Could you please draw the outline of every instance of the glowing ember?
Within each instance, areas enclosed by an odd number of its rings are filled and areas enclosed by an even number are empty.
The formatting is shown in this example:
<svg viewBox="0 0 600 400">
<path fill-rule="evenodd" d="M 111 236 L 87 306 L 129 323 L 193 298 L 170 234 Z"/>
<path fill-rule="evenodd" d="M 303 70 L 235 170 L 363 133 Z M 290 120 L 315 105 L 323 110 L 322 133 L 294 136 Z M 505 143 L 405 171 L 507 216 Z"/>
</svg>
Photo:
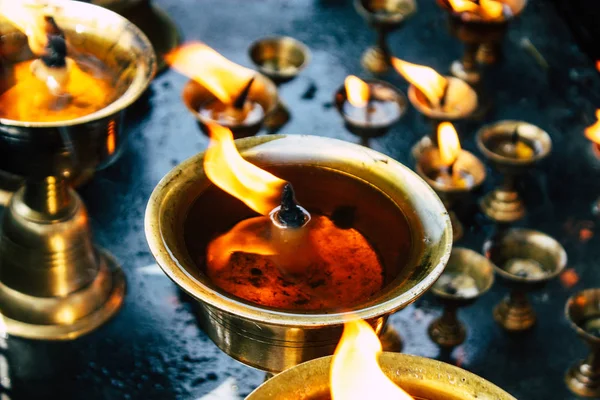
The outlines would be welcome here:
<svg viewBox="0 0 600 400">
<path fill-rule="evenodd" d="M 498 20 L 502 20 L 512 15 L 512 11 L 508 5 L 496 0 L 447 0 L 453 11 L 459 13 L 464 13 L 469 18 L 475 18 L 489 21 Z"/>
<path fill-rule="evenodd" d="M 442 103 L 444 100 L 448 87 L 448 80 L 431 68 L 406 62 L 392 56 L 392 64 L 397 71 L 408 81 L 423 93 L 433 108 L 440 108 Z"/>
<path fill-rule="evenodd" d="M 457 132 L 452 124 L 448 122 L 444 122 L 439 125 L 438 132 L 438 139 L 441 162 L 444 166 L 448 167 L 454 164 L 461 151 L 460 143 Z"/>
<path fill-rule="evenodd" d="M 258 102 L 247 100 L 240 105 L 235 104 L 237 99 L 244 91 L 256 73 L 249 69 L 233 63 L 205 44 L 197 42 L 192 42 L 174 50 L 165 56 L 165 61 L 176 70 L 192 79 L 207 89 L 216 99 L 201 105 L 198 112 L 208 118 L 223 125 L 238 124 L 251 124 L 260 120 L 264 115 L 264 111 Z"/>
<path fill-rule="evenodd" d="M 370 92 L 369 85 L 365 82 L 356 76 L 350 75 L 345 80 L 345 87 L 347 95 L 348 101 L 352 106 L 360 108 L 367 106 L 370 96 Z"/>
<path fill-rule="evenodd" d="M 600 144 L 600 110 L 599 108 L 596 112 L 596 116 L 597 120 L 594 124 L 586 128 L 584 132 L 587 139 L 597 144 Z"/>
<path fill-rule="evenodd" d="M 360 400 L 372 398 L 380 399 L 413 400 L 411 396 L 399 387 L 383 373 L 378 363 L 378 357 L 382 350 L 381 344 L 377 336 L 369 324 L 361 319 L 345 323 L 344 333 L 333 357 L 330 374 L 331 388 L 331 396 L 333 400 Z"/>
</svg>

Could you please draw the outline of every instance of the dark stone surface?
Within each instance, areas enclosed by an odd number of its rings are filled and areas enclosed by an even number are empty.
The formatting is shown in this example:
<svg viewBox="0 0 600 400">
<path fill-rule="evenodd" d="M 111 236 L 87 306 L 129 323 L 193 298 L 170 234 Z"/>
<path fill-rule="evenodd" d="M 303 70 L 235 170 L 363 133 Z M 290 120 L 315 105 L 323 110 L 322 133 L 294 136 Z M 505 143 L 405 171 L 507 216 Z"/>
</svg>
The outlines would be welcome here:
<svg viewBox="0 0 600 400">
<path fill-rule="evenodd" d="M 573 288 L 564 287 L 559 279 L 531 297 L 540 319 L 534 330 L 518 336 L 505 333 L 492 320 L 491 309 L 507 291 L 500 282 L 474 306 L 459 312 L 470 331 L 465 344 L 446 356 L 427 338 L 426 327 L 441 312 L 438 304 L 428 296 L 392 317 L 392 322 L 404 338 L 405 352 L 435 358 L 443 357 L 503 387 L 519 399 L 572 399 L 563 382 L 564 372 L 587 351 L 569 327 L 563 313 L 565 299 L 576 290 L 600 285 L 598 221 L 591 214 L 591 204 L 600 193 L 600 166 L 582 132 L 592 122 L 595 108 L 600 106 L 600 79 L 589 59 L 581 53 L 552 3 L 534 0 L 510 30 L 505 45 L 505 62 L 489 74 L 496 107 L 484 121 L 459 124 L 465 148 L 475 151 L 473 134 L 482 123 L 506 118 L 520 119 L 539 125 L 551 134 L 555 148 L 549 160 L 524 181 L 530 214 L 521 225 L 547 232 L 559 240 L 569 253 L 569 265 L 581 278 Z M 13 388 L 7 393 L 11 399 L 198 399 L 222 385 L 219 398 L 226 399 L 227 386 L 243 397 L 262 381 L 264 374 L 239 364 L 220 352 L 197 327 L 190 309 L 169 279 L 154 265 L 144 237 L 143 219 L 146 203 L 154 186 L 173 166 L 205 148 L 207 141 L 179 98 L 186 79 L 170 70 L 156 79 L 144 102 L 137 104 L 130 115 L 130 142 L 118 163 L 97 174 L 94 180 L 80 191 L 87 204 L 97 240 L 120 260 L 128 277 L 128 293 L 124 307 L 115 319 L 94 333 L 70 343 L 36 343 L 9 338 L 7 342 L 8 372 Z M 247 46 L 254 40 L 268 34 L 290 34 L 312 48 L 312 62 L 298 79 L 281 87 L 281 93 L 294 115 L 280 133 L 321 135 L 356 141 L 345 129 L 332 104 L 332 96 L 347 74 L 365 76 L 358 61 L 362 52 L 375 38 L 347 0 L 282 1 L 204 0 L 157 0 L 180 24 L 186 39 L 200 39 L 235 61 L 248 66 Z M 421 0 L 418 13 L 402 29 L 389 37 L 392 49 L 399 57 L 446 71 L 451 61 L 460 54 L 460 45 L 447 34 L 444 16 L 433 1 Z M 413 108 L 389 134 L 373 141 L 372 147 L 410 166 L 409 148 L 428 128 Z M 491 226 L 474 208 L 467 210 L 466 238 L 459 244 L 480 250 L 485 237 L 491 232 Z M 549 73 L 543 72 L 518 44 L 527 35 L 552 65 Z M 499 178 L 491 170 L 483 191 L 489 190 Z M 407 85 L 392 73 L 387 79 L 405 91 Z M 590 239 L 580 234 L 584 228 L 594 233 Z"/>
</svg>

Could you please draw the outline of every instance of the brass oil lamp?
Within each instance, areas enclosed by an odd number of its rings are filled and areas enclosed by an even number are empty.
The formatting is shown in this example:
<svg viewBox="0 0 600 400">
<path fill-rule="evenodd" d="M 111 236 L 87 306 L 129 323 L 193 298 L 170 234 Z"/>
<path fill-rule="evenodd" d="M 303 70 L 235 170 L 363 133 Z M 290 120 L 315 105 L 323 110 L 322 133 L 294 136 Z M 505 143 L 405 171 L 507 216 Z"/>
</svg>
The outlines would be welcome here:
<svg viewBox="0 0 600 400">
<path fill-rule="evenodd" d="M 361 59 L 361 63 L 365 70 L 376 75 L 386 73 L 390 67 L 391 51 L 387 42 L 387 35 L 401 27 L 405 21 L 417 12 L 416 0 L 354 0 L 354 5 L 356 10 L 377 34 L 377 41 L 375 45 L 368 48 L 363 54 Z"/>
<path fill-rule="evenodd" d="M 392 57 L 392 65 L 410 84 L 408 91 L 408 99 L 415 109 L 431 123 L 432 127 L 430 131 L 414 145 L 411 151 L 415 160 L 419 159 L 420 154 L 428 147 L 438 147 L 437 140 L 438 125 L 444 121 L 456 121 L 469 118 L 478 107 L 478 98 L 476 93 L 470 85 L 456 77 L 444 77 L 429 67 L 414 64 Z"/>
<path fill-rule="evenodd" d="M 182 95 L 183 101 L 188 109 L 197 120 L 199 126 L 203 133 L 208 134 L 208 125 L 216 123 L 230 129 L 236 138 L 240 138 L 255 135 L 262 127 L 266 119 L 276 110 L 278 102 L 278 95 L 276 86 L 270 79 L 258 72 L 245 68 L 226 59 L 214 50 L 202 43 L 195 42 L 186 44 L 165 56 L 166 62 L 172 67 L 181 73 L 191 78 L 185 86 Z"/>
<path fill-rule="evenodd" d="M 453 230 L 453 238 L 455 242 L 462 238 L 464 231 L 463 226 L 453 209 L 454 205 L 468 199 L 469 195 L 480 188 L 486 177 L 485 166 L 476 156 L 469 152 L 461 149 L 458 135 L 452 124 L 448 122 L 443 122 L 438 127 L 438 141 L 439 147 L 429 147 L 424 149 L 417 160 L 416 171 L 438 194 L 449 212 Z"/>
<path fill-rule="evenodd" d="M 485 215 L 492 220 L 501 224 L 515 222 L 523 218 L 526 212 L 525 204 L 516 188 L 516 181 L 520 176 L 533 168 L 550 154 L 552 146 L 551 138 L 546 132 L 534 125 L 525 122 L 505 120 L 484 127 L 478 132 L 476 140 L 478 147 L 486 159 L 491 162 L 496 169 L 504 175 L 503 182 L 495 189 L 484 196 L 480 203 L 480 207 Z"/>
<path fill-rule="evenodd" d="M 92 330 L 105 322 L 120 308 L 125 292 L 124 274 L 110 254 L 94 245 L 85 206 L 70 184 L 92 174 L 94 170 L 110 163 L 118 153 L 123 137 L 122 118 L 126 108 L 143 93 L 155 73 L 156 59 L 150 43 L 139 29 L 116 13 L 100 7 L 80 2 L 60 2 L 31 7 L 25 4 L 18 5 L 11 1 L 1 1 L 0 24 L 2 29 L 3 61 L 8 71 L 2 78 L 5 90 L 0 96 L 0 169 L 26 177 L 24 185 L 13 194 L 4 213 L 0 236 L 0 307 L 7 334 L 34 339 L 72 339 Z M 84 72 L 84 66 L 95 71 L 94 78 Z M 25 35 L 19 31 L 43 33 Z"/>
<path fill-rule="evenodd" d="M 485 0 L 481 1 L 467 0 L 437 0 L 438 4 L 448 15 L 451 34 L 457 38 L 464 44 L 465 48 L 462 60 L 453 62 L 450 69 L 453 75 L 474 85 L 481 81 L 481 72 L 478 63 L 493 64 L 501 57 L 501 43 L 511 21 L 521 14 L 526 5 L 527 0 Z"/>
<path fill-rule="evenodd" d="M 495 321 L 508 331 L 523 331 L 532 328 L 537 318 L 534 310 L 526 295 L 527 292 L 542 288 L 547 282 L 556 277 L 563 271 L 567 263 L 567 255 L 563 247 L 553 238 L 541 232 L 531 230 L 514 228 L 502 231 L 494 238 L 485 243 L 484 250 L 485 256 L 495 264 L 497 274 L 510 289 L 510 294 L 494 308 L 493 313 Z"/>
<path fill-rule="evenodd" d="M 251 44 L 249 51 L 250 58 L 255 67 L 264 75 L 271 79 L 277 86 L 292 81 L 309 64 L 311 56 L 309 48 L 299 41 L 291 37 L 285 36 L 273 36 L 260 39 Z M 290 111 L 280 98 L 276 108 L 266 119 L 265 124 L 270 133 L 275 133 L 289 121 L 291 117 Z"/>
<path fill-rule="evenodd" d="M 494 282 L 494 265 L 482 255 L 470 249 L 454 247 L 446 268 L 443 273 L 430 290 L 434 295 L 444 306 L 443 315 L 430 323 L 428 330 L 429 336 L 437 344 L 444 347 L 452 347 L 457 346 L 464 342 L 467 332 L 463 323 L 458 320 L 457 313 L 459 308 L 469 306 L 490 289 Z"/>
<path fill-rule="evenodd" d="M 580 361 L 570 368 L 565 377 L 566 384 L 572 392 L 579 396 L 596 398 L 600 396 L 600 297 L 600 289 L 594 288 L 584 290 L 573 295 L 567 302 L 565 309 L 566 318 L 578 335 L 590 347 L 590 353 L 586 359 Z"/>
<path fill-rule="evenodd" d="M 495 385 L 472 373 L 446 363 L 421 357 L 381 351 L 381 346 L 371 328 L 363 321 L 346 322 L 342 339 L 333 356 L 324 357 L 301 364 L 277 375 L 264 383 L 248 396 L 246 400 L 283 400 L 300 399 L 304 400 L 337 398 L 350 399 L 362 399 L 372 397 L 405 400 L 470 400 L 483 399 L 514 400 L 514 397 Z"/>
<path fill-rule="evenodd" d="M 336 91 L 334 101 L 337 110 L 343 118 L 345 126 L 349 131 L 360 138 L 361 144 L 368 147 L 370 139 L 384 135 L 406 112 L 408 103 L 404 94 L 387 82 L 376 80 L 370 80 L 364 81 L 355 76 L 348 76 L 345 80 L 345 84 Z"/>
<path fill-rule="evenodd" d="M 155 189 L 147 206 L 145 228 L 150 248 L 159 265 L 178 286 L 196 300 L 199 323 L 208 336 L 228 355 L 250 366 L 276 373 L 308 360 L 332 354 L 341 334 L 344 322 L 350 313 L 368 321 L 380 335 L 389 315 L 411 303 L 428 289 L 442 272 L 450 252 L 452 234 L 449 218 L 439 198 L 416 174 L 390 158 L 358 145 L 322 137 L 276 135 L 238 139 L 235 144 L 225 141 L 212 143 L 207 153 L 194 156 L 171 171 Z M 345 262 L 332 264 L 344 266 L 342 279 L 359 288 L 334 295 L 325 276 L 318 279 L 306 278 L 309 271 L 301 261 L 313 250 L 297 245 L 305 233 L 324 259 L 344 254 L 356 244 L 368 239 L 369 246 L 360 248 L 355 258 L 366 260 L 374 250 L 380 261 L 367 261 L 365 265 L 379 268 L 364 281 L 351 278 L 365 269 L 351 267 Z M 282 231 L 279 227 L 281 211 L 297 209 L 297 203 L 310 213 L 308 221 L 301 212 L 295 230 Z M 251 196 L 257 190 L 231 188 L 231 182 L 248 181 L 248 171 L 262 183 L 271 182 L 261 197 Z M 236 160 L 236 172 L 245 171 L 241 175 L 229 173 L 222 161 L 226 152 Z M 315 277 L 327 270 L 337 274 L 330 264 L 315 260 Z M 292 235 L 294 241 L 287 241 L 274 252 L 269 243 L 285 237 L 284 232 Z M 228 194 L 214 185 L 220 185 L 223 171 L 231 178 Z M 271 255 L 281 263 L 270 269 L 264 258 Z M 369 290 L 373 281 L 379 282 L 370 295 L 362 296 L 354 292 Z M 280 191 L 282 183 L 293 184 L 295 196 L 286 190 Z M 227 268 L 218 268 L 223 257 L 229 263 Z M 253 250 L 245 255 L 234 252 L 244 248 Z M 224 128 L 212 126 L 211 136 L 220 131 Z M 320 227 L 309 229 L 311 223 L 321 223 Z M 301 287 L 304 293 L 313 293 L 305 297 L 298 294 Z M 282 198 L 281 205 L 270 211 Z M 352 240 L 336 240 L 350 236 Z"/>
<path fill-rule="evenodd" d="M 140 28 L 140 29 L 149 39 L 158 57 L 158 70 L 162 71 L 167 65 L 164 60 L 164 56 L 180 44 L 181 40 L 181 35 L 177 26 L 168 14 L 151 0 L 92 0 L 90 3 L 108 8 L 120 14 Z"/>
</svg>

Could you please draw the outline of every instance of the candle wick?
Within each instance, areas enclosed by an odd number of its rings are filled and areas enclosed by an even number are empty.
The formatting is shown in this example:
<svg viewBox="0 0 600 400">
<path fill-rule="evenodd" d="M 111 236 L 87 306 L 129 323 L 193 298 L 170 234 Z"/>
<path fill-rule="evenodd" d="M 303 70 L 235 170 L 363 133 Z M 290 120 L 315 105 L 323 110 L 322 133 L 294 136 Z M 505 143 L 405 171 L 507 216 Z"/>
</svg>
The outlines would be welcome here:
<svg viewBox="0 0 600 400">
<path fill-rule="evenodd" d="M 520 137 L 519 130 L 519 126 L 517 126 L 513 132 L 511 136 L 511 141 L 513 145 L 516 145 L 518 142 Z"/>
<path fill-rule="evenodd" d="M 253 83 L 254 83 L 255 77 L 254 75 L 248 82 L 234 101 L 233 103 L 233 107 L 239 110 L 243 110 L 244 106 L 245 103 L 248 97 Z"/>
<path fill-rule="evenodd" d="M 454 170 L 456 162 L 456 158 L 448 167 L 448 174 L 451 176 L 455 175 L 454 174 Z"/>
<path fill-rule="evenodd" d="M 440 108 L 443 109 L 445 108 L 446 102 L 447 99 L 446 99 L 448 91 L 449 85 L 449 81 L 445 79 L 445 83 L 443 91 L 442 96 L 440 99 Z"/>
<path fill-rule="evenodd" d="M 297 203 L 292 185 L 288 181 L 283 188 L 280 208 L 276 216 L 279 223 L 286 227 L 293 228 L 299 228 L 305 225 L 308 220 L 307 214 L 301 209 Z"/>
</svg>

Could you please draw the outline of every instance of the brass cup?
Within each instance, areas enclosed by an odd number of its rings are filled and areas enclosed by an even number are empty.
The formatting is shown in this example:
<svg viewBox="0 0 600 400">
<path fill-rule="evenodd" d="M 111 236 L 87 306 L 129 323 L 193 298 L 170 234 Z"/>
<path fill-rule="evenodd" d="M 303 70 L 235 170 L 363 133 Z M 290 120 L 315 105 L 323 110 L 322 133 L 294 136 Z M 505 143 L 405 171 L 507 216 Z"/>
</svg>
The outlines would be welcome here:
<svg viewBox="0 0 600 400">
<path fill-rule="evenodd" d="M 567 265 L 567 255 L 563 247 L 555 239 L 541 232 L 523 229 L 509 229 L 500 233 L 499 236 L 485 243 L 484 248 L 484 253 L 496 266 L 495 270 L 499 277 L 508 285 L 511 290 L 510 294 L 495 307 L 493 312 L 494 318 L 503 328 L 509 331 L 523 331 L 532 328 L 536 321 L 536 314 L 525 293 L 533 290 L 540 289 L 550 280 L 559 275 Z"/>
<path fill-rule="evenodd" d="M 498 223 L 511 223 L 522 219 L 525 215 L 526 211 L 524 202 L 516 189 L 516 181 L 520 175 L 530 170 L 549 155 L 552 147 L 552 142 L 549 134 L 536 126 L 525 122 L 508 120 L 504 120 L 485 126 L 478 131 L 476 139 L 477 146 L 487 160 L 500 172 L 504 175 L 502 184 L 492 191 L 484 196 L 480 203 L 480 207 L 487 217 Z M 494 143 L 502 139 L 509 139 L 518 126 L 520 139 L 532 146 L 534 151 L 533 157 L 526 159 L 517 159 L 499 154 L 494 148 Z"/>
<path fill-rule="evenodd" d="M 472 84 L 478 84 L 481 79 L 481 71 L 478 63 L 495 64 L 501 55 L 501 43 L 511 21 L 520 15 L 526 5 L 527 0 L 506 0 L 502 2 L 510 7 L 513 15 L 500 21 L 487 21 L 476 18 L 469 18 L 468 13 L 456 13 L 445 0 L 437 0 L 438 6 L 448 14 L 450 33 L 462 42 L 465 47 L 463 58 L 452 63 L 450 70 L 453 75 Z"/>
<path fill-rule="evenodd" d="M 302 173 L 293 182 L 297 198 L 307 209 L 318 208 L 322 214 L 329 215 L 344 203 L 355 208 L 355 227 L 367 237 L 378 252 L 386 269 L 389 284 L 362 304 L 348 310 L 324 312 L 296 312 L 264 307 L 238 299 L 216 288 L 192 259 L 183 237 L 184 228 L 192 205 L 203 197 L 211 185 L 203 169 L 203 154 L 198 154 L 176 167 L 162 179 L 152 194 L 146 211 L 145 230 L 150 249 L 158 264 L 176 284 L 198 302 L 198 319 L 203 330 L 225 353 L 246 364 L 268 372 L 279 372 L 305 361 L 333 353 L 340 338 L 348 312 L 371 323 L 377 333 L 381 332 L 389 315 L 413 302 L 429 288 L 441 273 L 450 254 L 451 244 L 451 227 L 447 213 L 438 197 L 417 175 L 399 163 L 377 152 L 352 143 L 322 137 L 291 135 L 269 135 L 236 140 L 236 144 L 242 156 L 249 161 L 278 173 L 286 168 L 302 168 Z M 359 178 L 370 191 L 374 187 L 385 195 L 385 202 L 376 207 L 357 192 L 353 194 L 340 189 L 339 184 L 321 184 L 310 176 L 320 172 L 341 179 Z M 398 228 L 387 224 L 402 217 L 410 230 L 412 246 L 399 238 Z M 236 217 L 228 207 L 223 213 L 234 222 L 253 214 Z M 216 213 L 212 210 L 202 220 L 201 227 L 213 222 L 207 220 Z"/>
<path fill-rule="evenodd" d="M 114 160 L 124 138 L 122 124 L 124 112 L 146 89 L 156 70 L 156 60 L 151 44 L 139 29 L 118 14 L 100 7 L 80 2 L 60 2 L 53 16 L 73 47 L 81 54 L 92 53 L 118 74 L 122 90 L 119 97 L 105 108 L 85 116 L 62 122 L 34 122 L 0 119 L 0 169 L 26 177 L 26 183 L 13 194 L 4 213 L 0 236 L 0 309 L 7 334 L 34 339 L 73 339 L 94 329 L 104 323 L 119 309 L 124 297 L 125 281 L 121 270 L 111 255 L 93 245 L 87 213 L 83 202 L 69 184 L 92 174 L 94 170 Z M 8 21 L 0 17 L 0 27 L 5 35 L 12 32 L 12 38 L 26 42 L 25 37 L 16 33 Z M 23 46 L 5 46 L 20 54 L 4 53 L 9 60 L 23 56 Z"/>
<path fill-rule="evenodd" d="M 586 342 L 590 349 L 590 353 L 586 359 L 580 361 L 568 370 L 565 379 L 567 385 L 571 391 L 580 396 L 587 397 L 600 397 L 600 289 L 587 289 L 575 294 L 566 302 L 565 313 L 567 319 L 579 337 Z"/>
<path fill-rule="evenodd" d="M 458 202 L 466 200 L 473 192 L 480 188 L 486 177 L 485 165 L 474 155 L 468 151 L 462 150 L 454 165 L 455 170 L 468 172 L 473 178 L 473 182 L 471 186 L 465 187 L 452 186 L 441 183 L 435 180 L 435 175 L 443 168 L 440 157 L 439 149 L 430 147 L 423 150 L 418 159 L 415 169 L 418 174 L 431 186 L 440 197 L 449 213 L 453 230 L 453 241 L 455 242 L 462 238 L 464 231 L 463 226 L 453 210 L 453 206 Z"/>
<path fill-rule="evenodd" d="M 432 123 L 431 131 L 418 141 L 411 149 L 411 153 L 415 160 L 419 159 L 421 153 L 428 147 L 437 147 L 437 132 L 439 124 L 444 121 L 456 121 L 470 118 L 478 107 L 479 102 L 477 93 L 469 84 L 462 80 L 455 77 L 446 76 L 448 83 L 447 96 L 451 96 L 453 92 L 461 94 L 462 101 L 458 105 L 456 109 L 447 112 L 438 108 L 433 108 L 427 99 L 421 91 L 413 85 L 410 85 L 408 91 L 408 98 L 410 102 L 416 110 Z"/>
<path fill-rule="evenodd" d="M 167 66 L 164 60 L 164 56 L 170 51 L 177 47 L 181 42 L 181 35 L 176 24 L 166 12 L 150 0 L 91 0 L 92 4 L 102 6 L 112 10 L 120 14 L 139 27 L 142 32 L 146 35 L 152 44 L 154 50 L 158 57 L 158 71 L 163 71 Z"/>
<path fill-rule="evenodd" d="M 417 9 L 416 2 L 412 0 L 354 0 L 354 6 L 357 11 L 376 32 L 377 36 L 377 40 L 375 45 L 368 48 L 363 54 L 361 61 L 363 67 L 369 72 L 376 74 L 385 74 L 390 68 L 390 64 L 391 51 L 387 42 L 387 35 L 391 32 L 400 28 L 405 21 L 415 13 Z"/>
<path fill-rule="evenodd" d="M 480 254 L 470 249 L 454 247 L 445 270 L 438 280 L 432 287 L 431 291 L 444 306 L 443 315 L 431 323 L 428 329 L 429 336 L 438 345 L 444 347 L 453 347 L 462 344 L 466 337 L 466 329 L 463 323 L 457 319 L 457 309 L 470 305 L 490 289 L 494 281 L 494 265 L 486 258 Z"/>
<path fill-rule="evenodd" d="M 277 88 L 271 80 L 260 73 L 256 73 L 254 82 L 251 87 L 247 100 L 256 102 L 261 106 L 264 112 L 264 116 L 257 122 L 250 124 L 243 124 L 227 125 L 219 122 L 219 124 L 228 128 L 231 130 L 235 138 L 241 138 L 256 135 L 261 128 L 264 122 L 274 111 L 278 103 L 278 97 Z M 203 133 L 208 135 L 207 123 L 215 123 L 217 122 L 200 114 L 198 111 L 202 105 L 215 100 L 215 96 L 205 87 L 193 80 L 189 80 L 184 87 L 182 94 L 183 101 L 188 109 L 197 120 L 200 128 Z"/>
<path fill-rule="evenodd" d="M 398 114 L 393 119 L 383 122 L 373 122 L 369 123 L 361 121 L 357 121 L 350 118 L 345 114 L 343 108 L 348 98 L 344 84 L 340 86 L 336 92 L 334 98 L 334 103 L 337 110 L 344 120 L 344 124 L 347 130 L 361 139 L 361 144 L 368 145 L 369 139 L 385 135 L 391 127 L 403 117 L 408 107 L 407 99 L 403 93 L 392 85 L 386 82 L 378 80 L 364 80 L 369 85 L 371 98 L 378 100 L 384 100 L 394 102 L 398 105 Z"/>
<path fill-rule="evenodd" d="M 433 399 L 438 400 L 470 400 L 483 399 L 506 400 L 516 400 L 513 396 L 486 380 L 470 372 L 446 363 L 417 356 L 395 353 L 384 352 L 378 358 L 379 365 L 384 373 L 396 384 L 416 399 L 423 400 Z M 330 398 L 330 373 L 332 357 L 324 357 L 304 363 L 275 376 L 261 385 L 245 399 L 249 400 L 295 400 L 326 399 Z"/>
</svg>

